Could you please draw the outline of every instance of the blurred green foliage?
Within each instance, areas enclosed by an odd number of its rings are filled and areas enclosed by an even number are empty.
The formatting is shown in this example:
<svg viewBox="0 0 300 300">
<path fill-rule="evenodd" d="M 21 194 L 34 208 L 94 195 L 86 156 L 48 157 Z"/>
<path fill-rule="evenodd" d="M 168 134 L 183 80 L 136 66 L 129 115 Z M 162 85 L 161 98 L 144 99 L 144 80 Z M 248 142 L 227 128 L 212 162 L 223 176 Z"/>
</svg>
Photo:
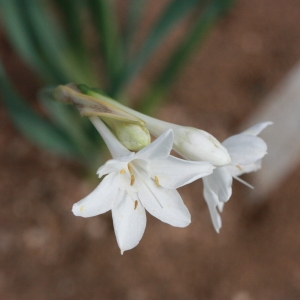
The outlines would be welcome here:
<svg viewBox="0 0 300 300">
<path fill-rule="evenodd" d="M 44 86 L 64 84 L 70 82 L 81 83 L 100 88 L 111 97 L 125 101 L 128 89 L 134 80 L 147 65 L 155 53 L 163 46 L 165 41 L 172 31 L 179 27 L 183 20 L 189 19 L 189 25 L 185 34 L 170 54 L 162 69 L 139 100 L 137 109 L 149 113 L 159 106 L 166 97 L 168 91 L 191 55 L 201 43 L 209 29 L 231 7 L 233 0 L 170 0 L 158 16 L 140 46 L 134 41 L 151 1 L 139 0 L 128 0 L 124 19 L 118 20 L 117 5 L 125 2 L 108 0 L 0 0 L 0 14 L 2 24 L 8 39 L 16 52 L 41 79 Z M 96 132 L 87 119 L 81 118 L 74 108 L 54 101 L 46 89 L 38 95 L 47 116 L 42 116 L 29 105 L 27 101 L 18 94 L 7 77 L 2 65 L 0 65 L 0 93 L 11 117 L 15 124 L 22 133 L 38 145 L 62 155 L 73 157 L 89 165 L 99 156 L 101 144 Z"/>
</svg>

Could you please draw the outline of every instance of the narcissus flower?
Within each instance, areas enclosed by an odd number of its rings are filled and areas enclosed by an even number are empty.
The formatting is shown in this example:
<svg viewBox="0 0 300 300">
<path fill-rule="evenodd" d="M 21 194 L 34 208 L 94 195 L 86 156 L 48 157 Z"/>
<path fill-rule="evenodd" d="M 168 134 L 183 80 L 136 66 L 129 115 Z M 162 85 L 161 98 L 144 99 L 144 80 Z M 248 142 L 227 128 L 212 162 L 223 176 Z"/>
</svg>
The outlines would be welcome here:
<svg viewBox="0 0 300 300">
<path fill-rule="evenodd" d="M 251 186 L 239 178 L 240 175 L 258 170 L 261 166 L 261 160 L 267 152 L 267 145 L 261 138 L 256 136 L 264 129 L 273 122 L 264 122 L 258 124 L 239 134 L 232 136 L 225 140 L 222 144 L 227 150 L 231 158 L 231 165 L 220 167 L 215 169 L 212 174 L 203 178 L 204 188 L 204 197 L 208 205 L 214 227 L 218 233 L 222 225 L 219 213 L 222 211 L 225 202 L 228 201 L 232 193 L 232 179 L 234 178 L 251 187 Z"/>
<path fill-rule="evenodd" d="M 102 101 L 103 103 L 107 103 L 114 106 L 131 115 L 145 122 L 147 128 L 151 134 L 157 137 L 164 133 L 167 129 L 172 129 L 174 134 L 173 149 L 186 159 L 196 161 L 208 161 L 217 166 L 223 166 L 230 163 L 230 157 L 226 149 L 217 139 L 207 132 L 196 128 L 169 123 L 147 116 L 121 104 L 108 97 L 89 89 L 87 92 L 88 95 Z"/>
<path fill-rule="evenodd" d="M 123 146 L 98 117 L 90 117 L 92 122 L 102 136 L 110 151 L 113 158 L 100 167 L 97 173 L 99 177 L 106 176 L 93 192 L 73 206 L 72 212 L 77 216 L 90 217 L 112 210 L 113 223 L 118 245 L 122 253 L 136 246 L 142 238 L 146 224 L 146 216 L 145 209 L 151 214 L 162 221 L 176 227 L 184 227 L 190 224 L 191 219 L 190 214 L 176 189 L 197 179 L 211 174 L 214 167 L 210 162 L 196 162 L 183 160 L 170 155 L 174 137 L 172 130 L 168 130 L 153 142 L 138 152 L 131 152 Z"/>
</svg>

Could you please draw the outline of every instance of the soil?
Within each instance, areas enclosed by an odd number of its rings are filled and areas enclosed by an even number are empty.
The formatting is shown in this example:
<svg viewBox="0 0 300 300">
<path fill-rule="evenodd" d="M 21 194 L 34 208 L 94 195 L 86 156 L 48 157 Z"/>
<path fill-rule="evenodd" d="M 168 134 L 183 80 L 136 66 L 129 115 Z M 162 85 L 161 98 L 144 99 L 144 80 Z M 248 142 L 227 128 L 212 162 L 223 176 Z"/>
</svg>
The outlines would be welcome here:
<svg viewBox="0 0 300 300">
<path fill-rule="evenodd" d="M 258 300 L 273 299 L 288 300 L 300 299 L 300 215 L 299 188 L 300 172 L 299 168 L 264 201 L 249 201 L 251 190 L 235 181 L 233 195 L 222 214 L 223 226 L 219 235 L 214 231 L 207 208 L 202 196 L 202 182 L 198 181 L 179 190 L 192 215 L 192 224 L 184 229 L 174 228 L 155 219 L 148 214 L 147 229 L 141 242 L 136 248 L 121 255 L 115 239 L 110 213 L 87 219 L 75 217 L 71 211 L 72 205 L 92 191 L 96 184 L 86 180 L 84 171 L 79 165 L 38 149 L 20 135 L 14 128 L 5 110 L 2 106 L 0 112 L 0 192 L 1 196 L 0 229 L 0 299 L 118 299 L 139 300 L 162 299 L 207 299 Z M 165 120 L 193 126 L 210 132 L 221 140 L 236 132 L 242 121 L 254 111 L 264 97 L 285 75 L 298 60 L 300 51 L 300 0 L 239 0 L 230 12 L 213 30 L 202 47 L 189 63 L 157 116 Z M 22 94 L 34 100 L 39 82 L 17 57 L 1 33 L 1 57 L 14 83 Z"/>
</svg>

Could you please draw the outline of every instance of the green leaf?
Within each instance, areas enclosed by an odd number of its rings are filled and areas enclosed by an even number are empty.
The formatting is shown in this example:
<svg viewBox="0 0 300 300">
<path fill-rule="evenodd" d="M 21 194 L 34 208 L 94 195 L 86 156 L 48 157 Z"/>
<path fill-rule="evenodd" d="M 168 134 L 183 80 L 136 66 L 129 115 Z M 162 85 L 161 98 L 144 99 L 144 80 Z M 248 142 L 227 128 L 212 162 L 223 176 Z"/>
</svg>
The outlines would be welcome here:
<svg viewBox="0 0 300 300">
<path fill-rule="evenodd" d="M 97 78 L 94 70 L 91 64 L 91 56 L 89 52 L 89 48 L 85 39 L 84 34 L 84 30 L 86 27 L 86 23 L 84 19 L 83 19 L 85 11 L 84 0 L 52 0 L 55 4 L 61 14 L 62 22 L 64 26 L 65 32 L 64 37 L 68 42 L 69 46 L 72 50 L 74 56 L 77 62 L 80 66 L 81 70 L 85 70 L 86 76 L 85 82 L 87 82 L 96 84 L 98 78 Z"/>
<path fill-rule="evenodd" d="M 49 87 L 41 90 L 39 94 L 39 99 L 42 105 L 45 109 L 49 115 L 50 119 L 66 134 L 83 154 L 89 152 L 96 152 L 97 143 L 92 141 L 89 137 L 88 131 L 91 130 L 92 125 L 87 118 L 82 118 L 78 112 L 74 107 L 70 105 L 66 105 L 57 101 L 53 99 L 53 93 L 52 95 L 53 88 Z"/>
<path fill-rule="evenodd" d="M 1 7 L 4 12 L 4 19 L 7 32 L 15 47 L 30 64 L 43 76 L 49 81 L 55 84 L 66 83 L 71 81 L 82 82 L 89 84 L 95 84 L 96 82 L 94 73 L 87 66 L 87 65 L 78 58 L 76 50 L 72 48 L 72 45 L 63 33 L 61 26 L 56 22 L 51 13 L 51 8 L 46 0 L 12 0 L 10 1 L 0 0 Z"/>
<path fill-rule="evenodd" d="M 15 49 L 24 60 L 30 65 L 41 75 L 45 78 L 55 83 L 55 75 L 50 68 L 48 69 L 47 65 L 41 57 L 39 52 L 36 47 L 32 41 L 31 34 L 27 31 L 29 30 L 26 22 L 23 17 L 23 12 L 22 7 L 19 2 L 19 0 L 12 0 L 8 1 L 4 0 L 0 0 L 1 16 L 8 36 Z"/>
<path fill-rule="evenodd" d="M 86 52 L 85 45 L 82 34 L 81 14 L 82 6 L 81 0 L 53 0 L 60 12 L 63 18 L 63 24 L 65 25 L 67 34 L 66 33 L 66 37 L 73 50 L 76 52 L 79 57 L 86 57 Z"/>
<path fill-rule="evenodd" d="M 111 94 L 116 95 L 126 84 L 132 80 L 145 65 L 148 61 L 151 56 L 154 52 L 162 43 L 167 36 L 179 23 L 193 8 L 200 5 L 204 1 L 200 0 L 172 0 L 161 14 L 158 20 L 151 30 L 140 50 L 136 54 L 136 56 L 125 71 L 118 77 L 114 84 L 112 88 Z"/>
<path fill-rule="evenodd" d="M 1 65 L 0 66 L 0 91 L 2 95 L 3 101 L 14 123 L 21 133 L 29 139 L 39 146 L 51 151 L 67 156 L 78 156 L 79 154 L 76 148 L 68 138 L 67 136 L 63 134 L 60 130 L 46 119 L 40 116 L 16 93 L 13 89 L 7 78 Z"/>
<path fill-rule="evenodd" d="M 26 14 L 27 20 L 33 34 L 36 43 L 48 63 L 48 68 L 53 68 L 56 72 L 58 80 L 58 83 L 64 83 L 72 81 L 79 82 L 88 82 L 87 75 L 80 65 L 76 59 L 71 47 L 67 44 L 67 40 L 63 35 L 62 31 L 50 16 L 44 1 L 34 0 L 25 0 L 24 10 Z"/>
<path fill-rule="evenodd" d="M 180 44 L 166 64 L 166 66 L 156 80 L 139 106 L 139 110 L 145 113 L 149 113 L 152 109 L 152 112 L 160 103 L 174 81 L 178 76 L 183 67 L 186 65 L 187 60 L 197 48 L 198 45 L 202 42 L 209 30 L 222 14 L 227 11 L 232 4 L 233 0 L 214 0 L 209 3 L 184 40 Z"/>
<path fill-rule="evenodd" d="M 127 15 L 125 27 L 123 34 L 124 55 L 126 58 L 125 62 L 131 58 L 133 47 L 133 40 L 138 28 L 139 28 L 139 24 L 141 19 L 143 10 L 145 6 L 146 0 L 129 0 L 128 6 L 127 9 Z"/>
<path fill-rule="evenodd" d="M 107 89 L 109 89 L 111 84 L 118 73 L 123 64 L 123 51 L 121 41 L 118 30 L 118 24 L 117 17 L 113 1 L 109 0 L 86 0 L 94 25 L 97 30 L 100 41 L 100 48 L 103 55 L 106 72 L 108 78 Z"/>
</svg>

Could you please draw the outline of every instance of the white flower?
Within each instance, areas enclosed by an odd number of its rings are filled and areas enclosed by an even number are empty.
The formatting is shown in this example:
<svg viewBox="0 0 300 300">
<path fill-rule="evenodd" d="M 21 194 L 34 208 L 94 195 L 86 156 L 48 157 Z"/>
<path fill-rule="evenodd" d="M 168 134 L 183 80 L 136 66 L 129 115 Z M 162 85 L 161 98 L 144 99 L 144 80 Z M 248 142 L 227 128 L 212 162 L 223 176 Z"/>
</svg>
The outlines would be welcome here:
<svg viewBox="0 0 300 300">
<path fill-rule="evenodd" d="M 207 132 L 196 128 L 174 124 L 150 117 L 125 106 L 109 98 L 99 95 L 99 97 L 107 102 L 116 106 L 142 120 L 146 123 L 146 126 L 150 133 L 156 137 L 160 136 L 164 132 L 169 129 L 172 129 L 174 133 L 173 149 L 186 159 L 196 161 L 208 161 L 217 166 L 222 166 L 227 165 L 231 162 L 230 157 L 226 149 L 217 139 Z M 94 96 L 98 96 L 95 93 Z"/>
<path fill-rule="evenodd" d="M 204 188 L 204 197 L 208 205 L 214 227 L 217 232 L 219 232 L 221 225 L 221 219 L 218 211 L 222 212 L 223 207 L 225 202 L 228 201 L 232 193 L 232 177 L 251 187 L 251 186 L 239 178 L 237 177 L 245 173 L 256 171 L 261 168 L 261 160 L 267 152 L 267 145 L 262 139 L 256 136 L 264 129 L 273 122 L 264 122 L 258 124 L 239 134 L 230 137 L 221 144 L 227 149 L 231 159 L 231 165 L 216 168 L 211 175 L 203 178 Z"/>
<path fill-rule="evenodd" d="M 145 230 L 146 222 L 145 208 L 151 214 L 162 221 L 176 227 L 184 227 L 190 224 L 190 214 L 176 189 L 206 175 L 211 174 L 214 167 L 208 162 L 198 162 L 186 161 L 169 155 L 172 148 L 173 138 L 173 130 L 168 130 L 148 146 L 136 153 L 128 151 L 97 117 L 90 117 L 91 120 L 102 136 L 108 147 L 113 157 L 98 170 L 99 177 L 106 175 L 102 181 L 92 193 L 74 205 L 72 211 L 76 216 L 89 217 L 95 216 L 111 210 L 116 237 L 121 253 L 134 247 L 139 243 Z"/>
</svg>

